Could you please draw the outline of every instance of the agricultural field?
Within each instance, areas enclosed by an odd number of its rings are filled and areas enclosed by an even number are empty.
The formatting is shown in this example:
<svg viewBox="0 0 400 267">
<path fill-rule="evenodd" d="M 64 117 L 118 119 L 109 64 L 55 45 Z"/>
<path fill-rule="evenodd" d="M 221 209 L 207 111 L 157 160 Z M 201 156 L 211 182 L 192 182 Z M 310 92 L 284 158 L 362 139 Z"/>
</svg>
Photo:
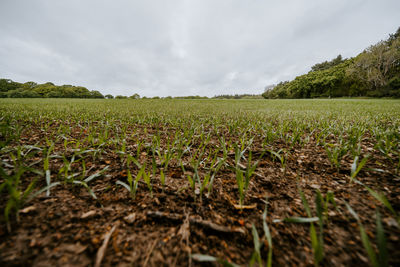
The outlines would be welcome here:
<svg viewBox="0 0 400 267">
<path fill-rule="evenodd" d="M 310 100 L 166 100 L 0 99 L 0 266 L 220 266 L 400 266 L 400 100 L 340 99 Z"/>
</svg>

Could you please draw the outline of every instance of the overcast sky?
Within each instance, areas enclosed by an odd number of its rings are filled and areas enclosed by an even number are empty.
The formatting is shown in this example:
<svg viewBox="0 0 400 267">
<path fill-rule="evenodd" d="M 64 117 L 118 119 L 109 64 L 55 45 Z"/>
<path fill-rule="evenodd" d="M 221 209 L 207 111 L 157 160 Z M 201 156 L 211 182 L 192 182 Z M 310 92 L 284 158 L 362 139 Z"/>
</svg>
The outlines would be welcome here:
<svg viewBox="0 0 400 267">
<path fill-rule="evenodd" d="M 33 81 L 41 83 L 49 81 L 59 84 L 82 85 L 91 90 L 98 90 L 104 94 L 127 95 L 138 93 L 142 96 L 166 96 L 201 95 L 212 96 L 222 94 L 248 93 L 255 94 L 262 93 L 265 86 L 293 78 L 308 71 L 313 64 L 334 58 L 340 53 L 344 57 L 354 56 L 368 46 L 386 38 L 400 26 L 400 0 L 277 0 L 273 1 L 261 0 L 107 0 L 67 0 L 0 0 L 0 77 L 22 82 Z"/>
</svg>

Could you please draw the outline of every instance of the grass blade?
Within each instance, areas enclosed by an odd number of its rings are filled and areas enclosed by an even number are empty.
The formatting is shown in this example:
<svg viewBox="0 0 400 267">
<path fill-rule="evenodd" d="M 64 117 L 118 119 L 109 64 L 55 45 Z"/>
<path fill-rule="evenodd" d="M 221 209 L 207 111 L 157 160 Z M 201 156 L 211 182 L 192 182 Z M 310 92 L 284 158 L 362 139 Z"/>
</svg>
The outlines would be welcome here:
<svg viewBox="0 0 400 267">
<path fill-rule="evenodd" d="M 378 210 L 376 213 L 377 237 L 377 242 L 379 253 L 378 259 L 379 263 L 379 266 L 384 267 L 385 267 L 389 266 L 388 262 L 388 258 L 387 245 L 386 238 L 384 233 L 384 229 L 382 224 L 381 217 L 381 216 Z"/>
</svg>

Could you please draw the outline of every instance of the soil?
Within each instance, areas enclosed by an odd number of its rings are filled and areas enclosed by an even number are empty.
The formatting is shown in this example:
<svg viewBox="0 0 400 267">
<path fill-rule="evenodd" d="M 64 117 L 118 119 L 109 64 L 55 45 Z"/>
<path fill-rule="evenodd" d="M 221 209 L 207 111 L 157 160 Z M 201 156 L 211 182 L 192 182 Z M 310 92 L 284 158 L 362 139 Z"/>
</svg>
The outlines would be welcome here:
<svg viewBox="0 0 400 267">
<path fill-rule="evenodd" d="M 276 149 L 285 148 L 291 152 L 285 168 L 269 153 L 263 153 L 262 141 L 255 138 L 251 148 L 254 160 L 259 160 L 259 164 L 251 180 L 245 199 L 246 210 L 238 208 L 238 190 L 234 171 L 226 167 L 221 169 L 216 175 L 212 192 L 203 194 L 202 199 L 191 190 L 186 175 L 194 173 L 189 166 L 189 157 L 184 158 L 185 174 L 177 161 L 173 160 L 165 171 L 166 181 L 165 189 L 161 186 L 159 167 L 152 181 L 153 190 L 152 197 L 144 181 L 139 182 L 136 198 L 132 199 L 128 191 L 115 183 L 119 180 L 126 182 L 127 174 L 124 162 L 114 149 L 105 147 L 102 155 L 93 161 L 88 158 L 86 167 L 90 175 L 110 166 L 104 174 L 89 183 L 98 199 L 93 199 L 85 188 L 64 183 L 51 189 L 51 195 L 47 197 L 44 193 L 27 203 L 19 212 L 19 222 L 12 216 L 11 233 L 7 231 L 3 213 L 0 218 L 0 266 L 95 266 L 102 245 L 106 245 L 100 266 L 212 266 L 216 263 L 200 262 L 192 258 L 189 254 L 206 254 L 240 265 L 247 265 L 254 251 L 252 224 L 256 227 L 262 243 L 261 255 L 265 261 L 270 246 L 264 237 L 262 216 L 268 199 L 268 213 L 266 221 L 271 231 L 273 246 L 273 265 L 286 266 L 312 266 L 314 263 L 310 237 L 310 223 L 276 222 L 291 216 L 307 217 L 299 192 L 299 187 L 305 193 L 315 217 L 315 191 L 319 189 L 324 197 L 329 190 L 333 192 L 337 206 L 328 205 L 328 217 L 323 228 L 324 252 L 325 256 L 321 266 L 366 266 L 369 261 L 361 240 L 359 226 L 345 206 L 345 201 L 357 212 L 376 251 L 376 209 L 381 213 L 388 245 L 389 265 L 400 266 L 400 230 L 391 212 L 382 205 L 361 185 L 349 182 L 349 172 L 352 159 L 344 157 L 339 171 L 330 164 L 323 147 L 319 146 L 313 138 L 303 146 L 287 147 L 281 139 L 270 145 Z M 372 155 L 367 167 L 359 173 L 357 179 L 366 185 L 385 194 L 395 210 L 400 210 L 400 178 L 395 172 L 392 162 L 373 149 L 371 138 L 363 140 L 362 150 Z M 34 128 L 29 135 L 22 135 L 19 144 L 32 145 L 43 142 L 43 133 Z M 61 158 L 53 158 L 50 163 L 53 182 L 61 179 L 56 177 L 63 162 Z M 25 173 L 22 179 L 22 188 L 38 177 L 33 173 Z M 64 153 L 63 140 L 58 140 L 53 153 Z M 136 154 L 136 146 L 133 140 L 128 140 L 127 152 Z M 0 207 L 3 211 L 8 198 L 3 190 L 0 200 Z M 235 158 L 234 151 L 229 151 L 228 163 L 233 166 Z M 140 162 L 147 161 L 151 165 L 146 152 L 141 152 Z M 36 188 L 44 188 L 46 184 L 43 178 L 38 180 Z M 218 140 L 214 135 L 209 145 L 217 148 Z M 77 172 L 83 167 L 78 163 L 71 166 Z M 134 165 L 131 170 L 134 178 L 139 171 Z M 200 177 L 204 176 L 206 167 L 200 166 Z M 34 162 L 43 156 L 39 153 L 36 158 L 31 158 L 29 162 Z M 164 129 L 165 137 L 175 129 Z M 385 170 L 381 172 L 373 168 Z"/>
</svg>

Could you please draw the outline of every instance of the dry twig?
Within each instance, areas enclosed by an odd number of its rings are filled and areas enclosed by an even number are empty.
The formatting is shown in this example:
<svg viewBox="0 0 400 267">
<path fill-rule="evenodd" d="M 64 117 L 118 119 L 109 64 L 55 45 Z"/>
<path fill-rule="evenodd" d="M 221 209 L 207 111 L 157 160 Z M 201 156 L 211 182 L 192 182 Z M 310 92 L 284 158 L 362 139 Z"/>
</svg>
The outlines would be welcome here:
<svg viewBox="0 0 400 267">
<path fill-rule="evenodd" d="M 107 246 L 110 239 L 117 226 L 118 225 L 114 225 L 110 231 L 105 235 L 104 240 L 102 245 L 99 249 L 96 255 L 96 258 L 95 267 L 100 267 L 101 263 L 102 260 L 106 251 Z"/>
<path fill-rule="evenodd" d="M 214 223 L 210 221 L 196 218 L 190 216 L 189 221 L 192 224 L 196 224 L 201 226 L 218 232 L 231 233 L 233 232 L 245 234 L 245 231 L 243 228 L 239 227 L 230 227 L 217 224 Z M 147 217 L 162 219 L 167 219 L 173 221 L 183 221 L 185 218 L 185 216 L 180 214 L 172 213 L 168 213 L 156 211 L 151 211 L 147 212 Z"/>
</svg>

